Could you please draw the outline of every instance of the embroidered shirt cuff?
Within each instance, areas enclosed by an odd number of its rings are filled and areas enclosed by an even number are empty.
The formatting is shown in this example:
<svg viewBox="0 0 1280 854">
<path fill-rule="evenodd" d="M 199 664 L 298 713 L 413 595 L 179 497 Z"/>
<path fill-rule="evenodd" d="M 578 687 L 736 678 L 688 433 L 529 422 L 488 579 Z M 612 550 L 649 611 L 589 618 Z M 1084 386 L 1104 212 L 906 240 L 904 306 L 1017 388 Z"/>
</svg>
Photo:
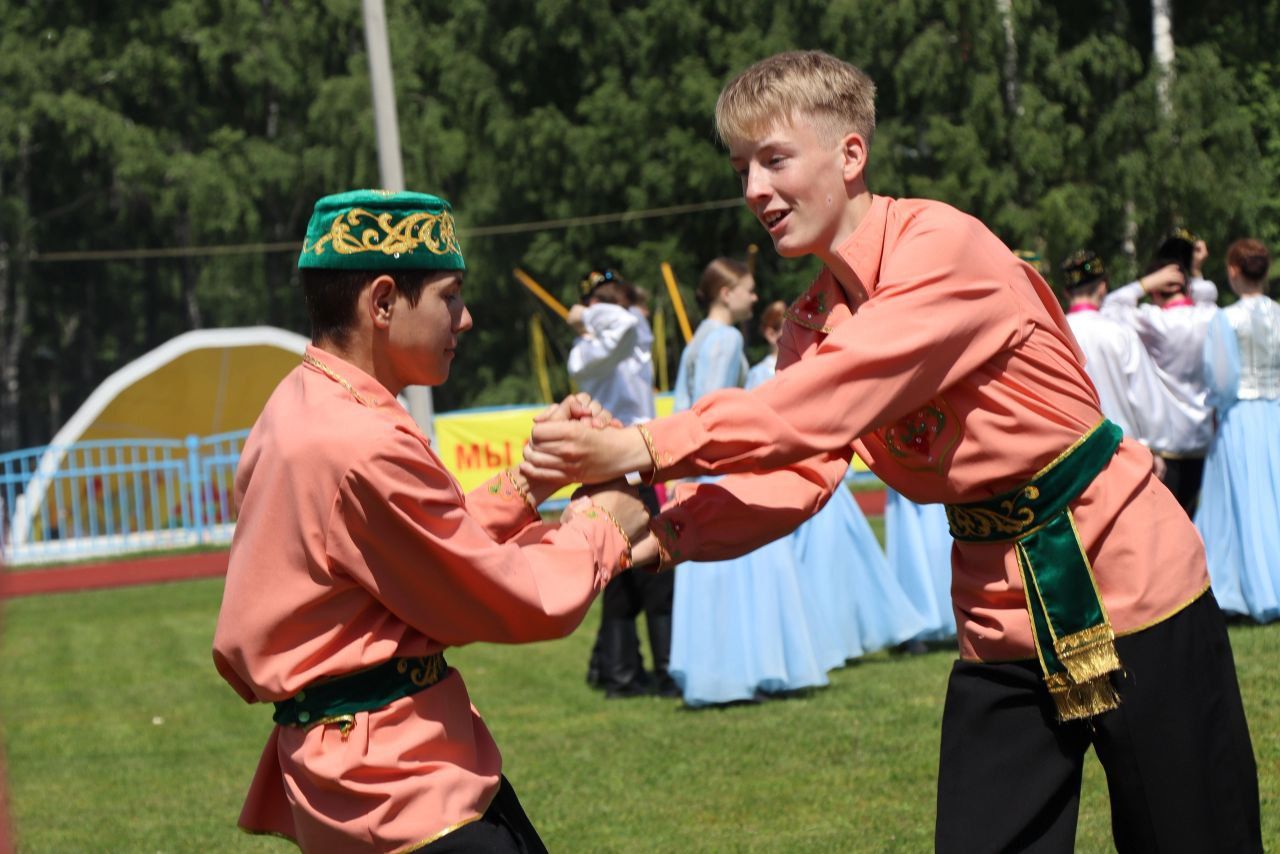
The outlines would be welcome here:
<svg viewBox="0 0 1280 854">
<path fill-rule="evenodd" d="M 695 526 L 689 525 L 688 513 L 678 505 L 670 507 L 658 516 L 651 520 L 649 527 L 657 540 L 660 558 L 657 570 L 667 570 L 684 561 L 696 546 Z"/>
<path fill-rule="evenodd" d="M 468 512 L 480 519 L 497 541 L 504 542 L 532 524 L 541 521 L 541 517 L 511 479 L 502 472 L 486 481 L 469 494 L 467 504 Z"/>
<path fill-rule="evenodd" d="M 656 482 L 674 477 L 690 475 L 699 473 L 695 466 L 681 464 L 676 475 L 672 471 L 676 464 L 698 450 L 706 442 L 706 432 L 694 410 L 687 410 L 640 425 L 655 466 L 649 482 Z"/>
</svg>

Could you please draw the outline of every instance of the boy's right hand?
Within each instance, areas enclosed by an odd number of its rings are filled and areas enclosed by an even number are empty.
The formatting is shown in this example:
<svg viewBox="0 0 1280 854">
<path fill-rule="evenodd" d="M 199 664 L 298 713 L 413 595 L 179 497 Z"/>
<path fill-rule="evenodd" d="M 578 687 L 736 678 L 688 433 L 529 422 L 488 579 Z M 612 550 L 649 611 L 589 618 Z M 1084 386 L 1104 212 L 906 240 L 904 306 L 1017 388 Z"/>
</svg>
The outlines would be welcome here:
<svg viewBox="0 0 1280 854">
<path fill-rule="evenodd" d="M 1181 268 L 1176 264 L 1170 264 L 1140 278 L 1139 283 L 1146 294 L 1161 294 L 1167 296 L 1172 296 L 1182 291 L 1186 282 L 1186 278 Z"/>
</svg>

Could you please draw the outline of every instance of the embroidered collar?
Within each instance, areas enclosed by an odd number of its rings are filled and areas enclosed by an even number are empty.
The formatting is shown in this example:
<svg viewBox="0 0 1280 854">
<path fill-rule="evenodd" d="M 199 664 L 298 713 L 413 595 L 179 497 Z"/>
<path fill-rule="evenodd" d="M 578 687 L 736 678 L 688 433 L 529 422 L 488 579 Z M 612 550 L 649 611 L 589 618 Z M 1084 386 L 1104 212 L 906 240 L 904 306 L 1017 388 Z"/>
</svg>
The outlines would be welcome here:
<svg viewBox="0 0 1280 854">
<path fill-rule="evenodd" d="M 1184 295 L 1181 295 L 1170 300 L 1164 304 L 1163 308 L 1167 310 L 1168 309 L 1193 306 L 1194 304 L 1190 298 Z"/>
<path fill-rule="evenodd" d="M 1082 313 L 1087 312 L 1099 312 L 1099 307 L 1091 303 L 1077 303 L 1070 306 L 1068 314 Z"/>
<path fill-rule="evenodd" d="M 397 401 L 387 389 L 375 379 L 354 365 L 329 352 L 308 344 L 304 355 L 303 362 L 306 368 L 322 375 L 344 388 L 356 402 L 371 408 L 381 408 Z"/>
</svg>

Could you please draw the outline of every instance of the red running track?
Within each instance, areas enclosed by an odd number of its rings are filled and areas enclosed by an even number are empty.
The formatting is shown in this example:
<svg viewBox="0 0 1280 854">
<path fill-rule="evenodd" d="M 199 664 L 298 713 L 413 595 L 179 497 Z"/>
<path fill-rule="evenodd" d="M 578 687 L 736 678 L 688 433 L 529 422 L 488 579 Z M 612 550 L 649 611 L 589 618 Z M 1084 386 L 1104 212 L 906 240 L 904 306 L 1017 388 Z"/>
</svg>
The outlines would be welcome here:
<svg viewBox="0 0 1280 854">
<path fill-rule="evenodd" d="M 0 572 L 0 598 L 98 589 L 221 576 L 226 573 L 228 558 L 226 551 L 162 557 L 142 558 L 55 568 Z M 883 515 L 886 501 L 884 491 L 864 491 L 853 494 L 863 513 L 869 516 Z"/>
<path fill-rule="evenodd" d="M 220 551 L 175 556 L 144 558 L 73 566 L 69 567 L 0 572 L 0 598 L 63 592 L 89 590 L 221 576 L 227 571 L 228 552 Z"/>
</svg>

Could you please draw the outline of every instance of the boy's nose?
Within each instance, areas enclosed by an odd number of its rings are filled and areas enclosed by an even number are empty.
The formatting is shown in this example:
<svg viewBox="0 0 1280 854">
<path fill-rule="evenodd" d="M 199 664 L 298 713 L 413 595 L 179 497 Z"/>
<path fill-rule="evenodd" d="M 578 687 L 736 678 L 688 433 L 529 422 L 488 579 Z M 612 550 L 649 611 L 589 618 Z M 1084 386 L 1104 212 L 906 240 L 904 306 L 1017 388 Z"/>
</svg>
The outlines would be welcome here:
<svg viewBox="0 0 1280 854">
<path fill-rule="evenodd" d="M 749 204 L 767 199 L 769 192 L 763 169 L 758 168 L 755 164 L 751 164 L 748 168 L 743 190 L 744 198 Z"/>
</svg>

